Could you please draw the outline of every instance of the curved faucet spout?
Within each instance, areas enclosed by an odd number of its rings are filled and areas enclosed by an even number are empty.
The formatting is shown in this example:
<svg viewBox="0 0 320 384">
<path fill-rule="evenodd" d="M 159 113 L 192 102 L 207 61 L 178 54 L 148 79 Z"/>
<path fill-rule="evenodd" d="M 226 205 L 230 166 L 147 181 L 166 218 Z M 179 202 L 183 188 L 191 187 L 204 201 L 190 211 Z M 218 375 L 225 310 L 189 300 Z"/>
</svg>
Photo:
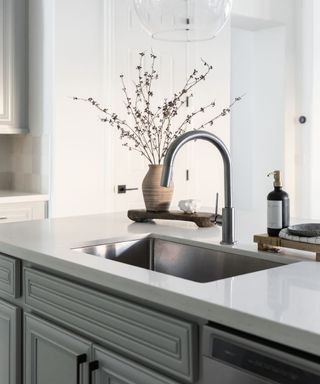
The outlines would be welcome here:
<svg viewBox="0 0 320 384">
<path fill-rule="evenodd" d="M 168 187 L 172 177 L 173 166 L 176 155 L 183 146 L 190 141 L 195 140 L 204 140 L 209 142 L 215 146 L 219 151 L 222 157 L 224 166 L 224 182 L 225 206 L 222 211 L 222 243 L 231 245 L 235 243 L 234 236 L 234 211 L 232 197 L 232 179 L 231 160 L 229 152 L 223 141 L 213 134 L 206 131 L 196 130 L 187 132 L 177 138 L 169 147 L 165 157 L 161 181 L 161 186 Z"/>
</svg>

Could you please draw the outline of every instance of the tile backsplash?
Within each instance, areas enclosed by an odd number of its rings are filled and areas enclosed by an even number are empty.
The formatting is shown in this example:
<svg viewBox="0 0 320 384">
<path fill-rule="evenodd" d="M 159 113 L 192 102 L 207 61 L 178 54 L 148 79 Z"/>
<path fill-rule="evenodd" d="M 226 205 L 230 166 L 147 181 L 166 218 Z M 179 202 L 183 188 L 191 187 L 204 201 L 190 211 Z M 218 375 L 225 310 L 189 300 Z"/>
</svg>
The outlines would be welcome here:
<svg viewBox="0 0 320 384">
<path fill-rule="evenodd" d="M 11 136 L 7 135 L 1 135 L 0 138 L 0 189 L 10 189 L 12 184 L 12 166 L 11 162 L 12 156 L 12 140 Z"/>
<path fill-rule="evenodd" d="M 47 135 L 36 135 L 29 134 L 25 135 L 0 135 L 0 189 L 10 189 L 28 192 L 41 193 L 48 193 L 49 179 L 49 139 Z"/>
</svg>

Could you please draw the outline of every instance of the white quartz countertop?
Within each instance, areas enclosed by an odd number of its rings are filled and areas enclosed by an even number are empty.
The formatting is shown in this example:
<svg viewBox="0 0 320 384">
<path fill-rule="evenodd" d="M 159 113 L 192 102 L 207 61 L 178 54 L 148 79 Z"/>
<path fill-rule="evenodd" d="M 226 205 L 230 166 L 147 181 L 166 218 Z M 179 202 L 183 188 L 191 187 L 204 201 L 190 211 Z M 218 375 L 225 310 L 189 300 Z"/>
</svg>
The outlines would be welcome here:
<svg viewBox="0 0 320 384">
<path fill-rule="evenodd" d="M 198 242 L 205 243 L 207 247 L 285 262 L 298 261 L 291 257 L 257 252 L 255 244 L 249 242 L 252 237 L 252 229 L 256 224 L 245 214 L 237 216 L 237 225 L 241 241 L 234 247 L 223 247 L 218 244 L 221 238 L 221 227 L 198 229 L 194 224 L 163 221 L 149 224 L 133 223 L 127 219 L 125 213 L 117 213 L 5 224 L 0 226 L 0 252 L 110 288 L 208 320 L 223 324 L 227 326 L 315 354 L 320 355 L 320 264 L 310 260 L 289 264 L 281 267 L 203 284 L 88 255 L 73 251 L 72 248 L 92 242 L 104 242 L 128 238 L 135 239 L 154 233 L 164 237 L 175 237 L 191 243 Z M 264 231 L 261 226 L 256 232 Z"/>
<path fill-rule="evenodd" d="M 40 194 L 27 192 L 18 191 L 10 190 L 0 190 L 0 204 L 12 203 L 31 202 L 44 201 L 48 201 L 48 195 L 44 194 Z"/>
</svg>

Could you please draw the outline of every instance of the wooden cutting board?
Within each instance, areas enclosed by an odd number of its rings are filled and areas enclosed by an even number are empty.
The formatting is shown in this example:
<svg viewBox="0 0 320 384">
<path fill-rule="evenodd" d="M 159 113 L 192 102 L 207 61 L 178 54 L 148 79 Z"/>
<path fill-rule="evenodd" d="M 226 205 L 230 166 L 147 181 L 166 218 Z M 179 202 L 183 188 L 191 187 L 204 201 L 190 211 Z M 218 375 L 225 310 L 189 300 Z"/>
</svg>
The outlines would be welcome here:
<svg viewBox="0 0 320 384">
<path fill-rule="evenodd" d="M 202 212 L 190 214 L 179 211 L 152 212 L 144 210 L 128 210 L 128 217 L 132 220 L 136 222 L 147 222 L 153 220 L 175 220 L 193 222 L 199 227 L 203 228 L 204 227 L 213 227 L 215 224 L 215 214 L 211 213 Z"/>
</svg>

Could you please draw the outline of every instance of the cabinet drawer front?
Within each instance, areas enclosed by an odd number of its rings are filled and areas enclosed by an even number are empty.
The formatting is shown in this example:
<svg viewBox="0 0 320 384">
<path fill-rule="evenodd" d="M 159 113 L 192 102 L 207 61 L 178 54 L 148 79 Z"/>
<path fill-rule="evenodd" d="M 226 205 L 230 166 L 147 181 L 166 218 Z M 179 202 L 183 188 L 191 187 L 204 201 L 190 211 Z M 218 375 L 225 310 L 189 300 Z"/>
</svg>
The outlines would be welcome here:
<svg viewBox="0 0 320 384">
<path fill-rule="evenodd" d="M 194 381 L 197 350 L 194 342 L 196 335 L 196 326 L 190 323 L 155 311 L 113 296 L 105 294 L 29 268 L 24 268 L 26 291 L 25 301 L 31 308 L 59 321 L 106 346 L 124 354 L 161 371 L 189 382 Z"/>
<path fill-rule="evenodd" d="M 13 208 L 7 207 L 9 208 L 0 208 L 0 223 L 5 223 L 23 221 L 27 221 L 32 219 L 32 208 L 30 207 L 25 207 Z"/>
<path fill-rule="evenodd" d="M 93 374 L 94 378 L 93 383 L 96 384 L 100 383 L 117 384 L 170 384 L 178 384 L 177 382 L 170 379 L 144 367 L 130 360 L 126 359 L 121 356 L 101 348 L 94 346 L 93 351 L 93 359 L 99 362 L 99 369 Z"/>
<path fill-rule="evenodd" d="M 29 202 L 9 203 L 0 205 L 0 224 L 3 223 L 26 221 L 37 219 L 44 219 L 46 216 L 46 204 L 48 203 L 44 202 Z"/>
<path fill-rule="evenodd" d="M 11 297 L 16 298 L 21 295 L 20 272 L 20 261 L 2 254 L 0 254 L 0 294 L 2 293 L 10 296 Z"/>
</svg>

